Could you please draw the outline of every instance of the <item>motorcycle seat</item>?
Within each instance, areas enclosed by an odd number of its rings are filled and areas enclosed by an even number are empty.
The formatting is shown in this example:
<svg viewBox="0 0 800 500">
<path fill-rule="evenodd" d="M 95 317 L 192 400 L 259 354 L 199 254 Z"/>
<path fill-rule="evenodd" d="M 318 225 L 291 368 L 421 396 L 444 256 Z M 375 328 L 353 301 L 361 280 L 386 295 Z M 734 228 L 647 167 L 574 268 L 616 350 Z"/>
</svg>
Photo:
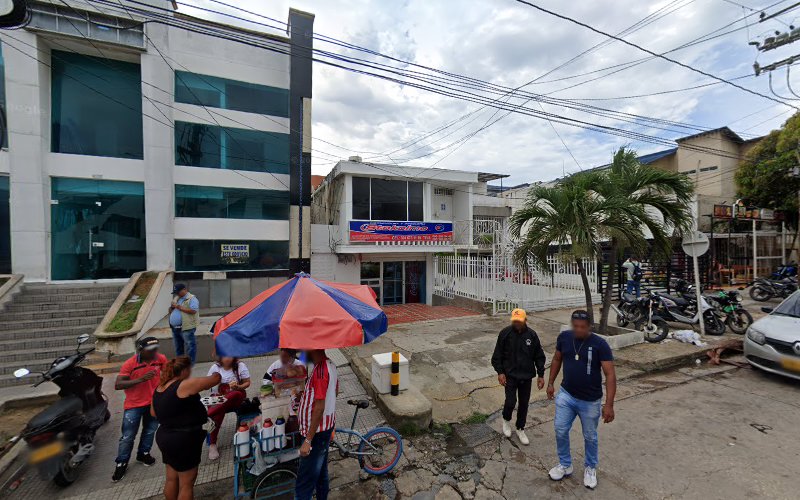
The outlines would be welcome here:
<svg viewBox="0 0 800 500">
<path fill-rule="evenodd" d="M 635 302 L 639 299 L 633 294 L 627 293 L 628 292 L 623 292 L 622 297 L 623 301 L 630 303 Z"/>
<path fill-rule="evenodd" d="M 671 300 L 672 300 L 679 306 L 684 306 L 689 304 L 689 301 L 683 297 L 678 296 L 673 294 L 664 294 L 662 295 L 666 297 Z"/>
<path fill-rule="evenodd" d="M 75 396 L 69 396 L 58 400 L 33 417 L 29 422 L 27 426 L 28 430 L 32 430 L 41 427 L 45 427 L 50 425 L 55 421 L 61 418 L 76 415 L 82 411 L 83 405 L 81 399 Z"/>
</svg>

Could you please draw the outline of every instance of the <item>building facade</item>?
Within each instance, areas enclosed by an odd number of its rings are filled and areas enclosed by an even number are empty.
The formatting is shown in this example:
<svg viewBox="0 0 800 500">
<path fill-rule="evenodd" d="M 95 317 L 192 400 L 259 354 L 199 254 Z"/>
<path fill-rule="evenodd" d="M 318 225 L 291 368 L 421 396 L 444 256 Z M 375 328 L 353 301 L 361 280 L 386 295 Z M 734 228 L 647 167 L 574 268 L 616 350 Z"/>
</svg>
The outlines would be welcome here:
<svg viewBox="0 0 800 500">
<path fill-rule="evenodd" d="M 32 3 L 33 17 L 26 29 L 1 32 L 3 99 L 7 130 L 0 157 L 0 234 L 0 272 L 22 273 L 27 281 L 97 280 L 126 278 L 138 270 L 175 270 L 178 279 L 197 281 L 197 288 L 217 288 L 217 306 L 234 305 L 253 290 L 265 288 L 269 281 L 309 267 L 310 219 L 311 39 L 313 15 L 291 9 L 286 37 L 249 31 L 182 15 L 164 2 L 150 2 L 154 13 L 196 27 L 188 30 L 165 22 L 141 23 L 147 16 L 139 3 L 95 10 L 84 3 L 79 11 L 56 2 Z M 237 33 L 277 48 L 271 51 L 210 34 L 214 32 Z"/>
<path fill-rule="evenodd" d="M 487 195 L 487 182 L 503 176 L 467 171 L 411 167 L 362 162 L 357 156 L 337 164 L 314 193 L 312 204 L 312 242 L 311 267 L 315 277 L 343 282 L 365 284 L 373 287 L 381 305 L 412 303 L 432 304 L 434 254 L 485 250 L 511 212 L 499 198 Z"/>
</svg>

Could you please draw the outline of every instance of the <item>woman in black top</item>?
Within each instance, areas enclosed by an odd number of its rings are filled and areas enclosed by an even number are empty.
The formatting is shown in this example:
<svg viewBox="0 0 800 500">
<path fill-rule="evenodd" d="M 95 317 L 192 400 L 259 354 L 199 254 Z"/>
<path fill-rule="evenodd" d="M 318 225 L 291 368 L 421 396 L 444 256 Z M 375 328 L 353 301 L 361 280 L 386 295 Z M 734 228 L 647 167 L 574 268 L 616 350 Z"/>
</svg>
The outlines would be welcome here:
<svg viewBox="0 0 800 500">
<path fill-rule="evenodd" d="M 206 433 L 203 427 L 207 420 L 206 410 L 201 402 L 199 393 L 219 384 L 221 380 L 219 373 L 207 377 L 191 378 L 191 362 L 188 357 L 182 356 L 168 361 L 161 373 L 161 382 L 154 393 L 151 408 L 151 414 L 158 419 L 160 426 L 156 435 L 156 441 L 162 453 L 162 459 L 166 466 L 166 478 L 164 493 L 166 500 L 193 500 L 193 489 L 196 479 Z"/>
</svg>

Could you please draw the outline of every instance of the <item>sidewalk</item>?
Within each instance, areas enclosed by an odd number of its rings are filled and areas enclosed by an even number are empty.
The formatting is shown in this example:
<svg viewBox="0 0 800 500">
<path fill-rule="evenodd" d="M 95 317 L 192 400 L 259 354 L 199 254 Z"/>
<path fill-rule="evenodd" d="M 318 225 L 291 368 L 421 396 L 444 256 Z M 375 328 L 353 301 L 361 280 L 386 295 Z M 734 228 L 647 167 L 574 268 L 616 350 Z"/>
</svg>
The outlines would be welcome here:
<svg viewBox="0 0 800 500">
<path fill-rule="evenodd" d="M 432 402 L 434 422 L 460 422 L 475 414 L 489 415 L 501 407 L 504 400 L 504 391 L 499 385 L 490 361 L 499 331 L 510 323 L 508 317 L 504 316 L 476 316 L 451 318 L 446 321 L 430 321 L 390 325 L 389 331 L 370 344 L 346 349 L 346 353 L 351 359 L 358 358 L 369 366 L 373 354 L 399 350 L 409 361 L 411 383 Z M 645 343 L 614 351 L 618 379 L 624 379 L 672 366 L 691 363 L 719 342 L 742 336 L 730 334 L 719 337 L 707 336 L 708 346 L 700 347 L 671 340 L 656 344 Z M 555 348 L 555 342 L 563 324 L 567 324 L 571 308 L 532 313 L 528 318 L 528 323 L 538 334 L 546 354 L 548 367 Z M 532 403 L 546 398 L 545 391 L 534 390 L 531 399 Z"/>
<path fill-rule="evenodd" d="M 0 492 L 0 497 L 21 500 L 50 498 L 90 500 L 135 500 L 147 498 L 161 494 L 164 480 L 164 468 L 160 461 L 160 452 L 155 444 L 151 453 L 159 461 L 154 467 L 146 467 L 132 460 L 125 478 L 118 483 L 111 483 L 122 417 L 122 393 L 113 389 L 115 374 L 104 375 L 103 389 L 109 400 L 109 408 L 112 414 L 111 420 L 99 430 L 95 439 L 96 451 L 82 467 L 79 479 L 68 488 L 62 489 L 49 482 L 42 481 L 33 471 L 29 471 L 19 488 L 12 492 Z M 228 414 L 223 424 L 219 439 L 221 459 L 209 463 L 204 455 L 200 466 L 197 483 L 199 485 L 233 477 L 232 443 L 235 415 Z M 353 413 L 353 408 L 345 403 L 347 399 L 366 398 L 366 393 L 356 378 L 345 359 L 338 350 L 330 350 L 329 355 L 338 366 L 340 392 L 337 401 L 337 421 L 349 426 Z M 247 390 L 250 397 L 257 395 L 262 375 L 277 356 L 263 356 L 244 360 L 253 376 L 253 385 Z M 383 421 L 381 413 L 375 408 L 359 411 L 359 421 L 356 426 L 363 430 L 374 427 Z M 205 375 L 211 363 L 198 363 L 193 372 L 197 375 Z"/>
</svg>

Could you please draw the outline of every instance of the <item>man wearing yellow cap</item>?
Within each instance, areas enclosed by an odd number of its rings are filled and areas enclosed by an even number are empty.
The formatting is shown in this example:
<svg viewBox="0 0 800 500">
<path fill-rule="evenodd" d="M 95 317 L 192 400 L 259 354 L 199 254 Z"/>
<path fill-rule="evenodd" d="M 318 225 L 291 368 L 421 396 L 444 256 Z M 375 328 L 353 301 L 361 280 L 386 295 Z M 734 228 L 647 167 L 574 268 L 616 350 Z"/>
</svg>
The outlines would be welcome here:
<svg viewBox="0 0 800 500">
<path fill-rule="evenodd" d="M 519 403 L 517 411 L 516 432 L 522 445 L 529 445 L 529 440 L 524 431 L 532 386 L 532 379 L 538 375 L 537 387 L 540 391 L 544 386 L 544 367 L 546 358 L 537 333 L 526 324 L 526 312 L 521 309 L 513 309 L 511 317 L 511 324 L 500 332 L 491 360 L 492 366 L 498 374 L 498 382 L 505 387 L 505 401 L 502 414 L 503 420 L 503 432 L 506 437 L 511 437 L 512 431 L 510 421 L 518 399 Z"/>
</svg>

